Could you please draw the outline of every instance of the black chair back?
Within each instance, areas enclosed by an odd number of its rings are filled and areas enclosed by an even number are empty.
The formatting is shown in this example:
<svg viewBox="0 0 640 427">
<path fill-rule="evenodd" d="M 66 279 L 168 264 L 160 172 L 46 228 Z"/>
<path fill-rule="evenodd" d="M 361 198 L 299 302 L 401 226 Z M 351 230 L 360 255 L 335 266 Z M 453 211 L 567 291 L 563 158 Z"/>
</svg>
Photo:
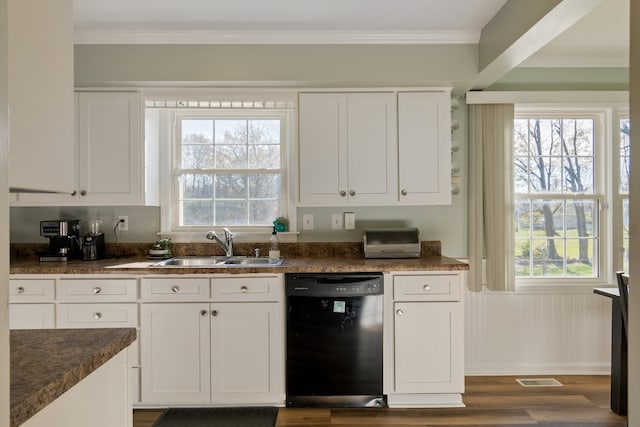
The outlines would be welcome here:
<svg viewBox="0 0 640 427">
<path fill-rule="evenodd" d="M 628 282 L 629 276 L 622 272 L 616 272 L 617 280 L 618 287 L 620 295 L 620 303 L 625 333 L 628 337 L 628 297 Z"/>
</svg>

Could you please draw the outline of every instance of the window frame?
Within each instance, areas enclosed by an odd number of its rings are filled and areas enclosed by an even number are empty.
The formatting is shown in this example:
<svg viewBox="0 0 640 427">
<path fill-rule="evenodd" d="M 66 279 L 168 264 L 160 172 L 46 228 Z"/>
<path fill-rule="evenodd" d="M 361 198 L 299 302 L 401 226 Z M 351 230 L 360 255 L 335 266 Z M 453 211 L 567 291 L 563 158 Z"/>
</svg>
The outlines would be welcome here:
<svg viewBox="0 0 640 427">
<path fill-rule="evenodd" d="M 268 225 L 260 226 L 234 225 L 227 224 L 195 226 L 183 226 L 179 224 L 180 213 L 179 215 L 180 175 L 191 173 L 214 174 L 216 169 L 184 169 L 180 167 L 182 152 L 182 146 L 181 121 L 187 119 L 204 119 L 219 120 L 230 119 L 247 120 L 274 119 L 280 121 L 280 169 L 269 169 L 267 173 L 279 174 L 281 178 L 280 199 L 281 208 L 277 216 L 283 215 L 282 212 L 287 212 L 288 206 L 287 189 L 286 146 L 287 111 L 275 110 L 233 109 L 197 110 L 185 110 L 172 110 L 171 115 L 171 121 L 173 125 L 171 168 L 171 198 L 172 202 L 171 217 L 171 230 L 178 233 L 185 232 L 204 231 L 226 227 L 245 232 L 268 230 L 273 226 Z M 234 170 L 236 174 L 248 175 L 252 173 L 267 170 L 246 168 Z"/>
<path fill-rule="evenodd" d="M 177 129 L 175 115 L 201 116 L 214 118 L 237 117 L 247 118 L 252 117 L 259 118 L 276 117 L 281 120 L 280 150 L 281 198 L 281 214 L 289 219 L 289 231 L 279 233 L 280 241 L 291 242 L 297 241 L 295 200 L 292 195 L 292 179 L 295 175 L 295 157 L 296 131 L 294 98 L 286 93 L 268 94 L 239 92 L 242 99 L 257 99 L 253 104 L 273 104 L 265 107 L 242 108 L 242 102 L 223 101 L 231 106 L 227 108 L 187 108 L 174 101 L 161 101 L 159 106 L 152 104 L 156 99 L 180 99 L 173 91 L 171 97 L 167 97 L 165 93 L 156 94 L 152 92 L 148 97 L 152 102 L 145 105 L 145 136 L 149 143 L 157 144 L 159 149 L 158 169 L 160 196 L 160 230 L 159 235 L 171 237 L 174 242 L 207 242 L 204 238 L 205 232 L 209 230 L 220 230 L 225 226 L 193 226 L 174 228 L 177 218 L 177 211 L 178 180 L 174 173 L 176 164 L 174 156 L 178 146 L 175 142 Z M 271 235 L 272 226 L 248 226 L 228 225 L 235 235 L 236 242 L 256 242 L 267 241 Z M 229 94 L 207 91 L 195 96 L 187 91 L 182 97 L 198 99 L 241 99 L 235 91 Z M 262 101 L 275 98 L 275 102 Z"/>
<path fill-rule="evenodd" d="M 613 133 L 613 138 L 612 175 L 614 178 L 612 194 L 613 230 L 613 243 L 612 243 L 615 267 L 615 271 L 625 271 L 625 267 L 624 238 L 623 234 L 624 222 L 623 218 L 624 214 L 624 201 L 629 201 L 629 192 L 623 193 L 620 192 L 620 177 L 621 173 L 620 150 L 621 146 L 620 131 L 620 121 L 624 119 L 630 120 L 629 107 L 621 107 L 613 109 L 613 125 L 615 129 Z"/>
<path fill-rule="evenodd" d="M 588 118 L 594 120 L 594 187 L 593 192 L 586 195 L 584 200 L 595 200 L 599 203 L 598 216 L 598 252 L 594 246 L 594 261 L 597 265 L 596 275 L 592 277 L 568 276 L 556 277 L 515 277 L 515 286 L 517 291 L 545 290 L 551 289 L 564 291 L 581 289 L 587 286 L 591 287 L 606 284 L 610 282 L 612 260 L 613 234 L 612 215 L 610 207 L 612 202 L 612 182 L 617 182 L 617 178 L 613 177 L 611 163 L 613 148 L 613 133 L 617 132 L 618 128 L 613 129 L 612 107 L 590 106 L 582 104 L 561 105 L 541 104 L 536 105 L 526 104 L 515 104 L 514 120 L 529 118 L 546 118 L 550 119 L 559 118 Z M 577 197 L 571 193 L 526 193 L 535 195 L 540 194 L 553 200 L 569 200 Z M 539 200 L 541 197 L 520 196 L 516 195 L 514 186 L 514 210 L 516 201 L 520 199 Z M 515 252 L 510 258 L 515 263 Z M 515 170 L 511 179 L 515 179 Z M 516 162 L 513 156 L 512 163 Z"/>
</svg>

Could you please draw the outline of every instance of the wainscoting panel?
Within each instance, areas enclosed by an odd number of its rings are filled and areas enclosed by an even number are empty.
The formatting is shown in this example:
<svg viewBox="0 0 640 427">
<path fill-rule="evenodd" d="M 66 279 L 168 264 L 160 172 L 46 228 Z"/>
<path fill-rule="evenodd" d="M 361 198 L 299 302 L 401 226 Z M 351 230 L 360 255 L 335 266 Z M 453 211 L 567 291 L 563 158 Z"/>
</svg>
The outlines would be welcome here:
<svg viewBox="0 0 640 427">
<path fill-rule="evenodd" d="M 611 303 L 609 299 L 591 293 L 586 289 L 584 293 L 562 294 L 547 294 L 508 292 L 465 292 L 465 375 L 570 374 L 608 374 L 610 369 Z"/>
</svg>

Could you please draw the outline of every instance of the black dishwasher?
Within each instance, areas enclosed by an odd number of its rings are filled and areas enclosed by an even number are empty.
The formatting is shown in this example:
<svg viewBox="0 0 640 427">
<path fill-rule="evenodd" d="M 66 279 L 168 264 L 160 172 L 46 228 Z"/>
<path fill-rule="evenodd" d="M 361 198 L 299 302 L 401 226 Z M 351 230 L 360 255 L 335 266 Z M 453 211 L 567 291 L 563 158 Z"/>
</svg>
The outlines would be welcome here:
<svg viewBox="0 0 640 427">
<path fill-rule="evenodd" d="M 382 273 L 324 274 L 286 274 L 287 321 L 286 402 L 289 407 L 381 407 L 385 405 L 383 390 L 383 279 Z"/>
</svg>

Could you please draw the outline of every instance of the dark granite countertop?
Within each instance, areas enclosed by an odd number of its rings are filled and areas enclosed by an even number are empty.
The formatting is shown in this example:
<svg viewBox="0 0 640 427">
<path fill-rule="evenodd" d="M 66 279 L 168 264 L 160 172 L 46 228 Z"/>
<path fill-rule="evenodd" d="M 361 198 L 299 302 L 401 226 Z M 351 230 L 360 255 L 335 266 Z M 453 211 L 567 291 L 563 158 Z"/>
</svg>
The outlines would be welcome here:
<svg viewBox="0 0 640 427">
<path fill-rule="evenodd" d="M 257 267 L 221 266 L 205 268 L 195 267 L 150 267 L 155 261 L 149 260 L 143 257 L 136 257 L 116 259 L 107 259 L 95 261 L 41 262 L 34 258 L 11 260 L 10 274 L 112 274 L 116 273 L 139 274 L 202 274 L 229 273 L 233 274 L 246 273 L 286 273 L 319 272 L 423 271 L 468 270 L 468 264 L 443 256 L 434 256 L 410 259 L 376 259 L 333 257 L 314 257 L 286 258 L 281 266 Z"/>
<path fill-rule="evenodd" d="M 116 329 L 63 329 L 17 330 L 10 331 L 10 427 L 16 427 L 23 423 L 132 343 L 136 338 L 136 328 L 120 328 Z"/>
</svg>

